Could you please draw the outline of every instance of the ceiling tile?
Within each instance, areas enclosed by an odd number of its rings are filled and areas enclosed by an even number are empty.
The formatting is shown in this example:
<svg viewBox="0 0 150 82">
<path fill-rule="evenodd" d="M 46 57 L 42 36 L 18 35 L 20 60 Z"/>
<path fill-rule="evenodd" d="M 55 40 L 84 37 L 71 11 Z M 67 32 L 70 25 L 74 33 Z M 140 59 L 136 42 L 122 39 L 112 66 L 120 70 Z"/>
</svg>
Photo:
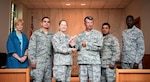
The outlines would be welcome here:
<svg viewBox="0 0 150 82">
<path fill-rule="evenodd" d="M 124 8 L 133 0 L 13 0 L 13 2 L 25 5 L 27 8 Z M 81 4 L 84 4 L 82 3 L 87 4 L 82 6 Z M 65 5 L 67 4 L 71 4 L 69 6 Z"/>
</svg>

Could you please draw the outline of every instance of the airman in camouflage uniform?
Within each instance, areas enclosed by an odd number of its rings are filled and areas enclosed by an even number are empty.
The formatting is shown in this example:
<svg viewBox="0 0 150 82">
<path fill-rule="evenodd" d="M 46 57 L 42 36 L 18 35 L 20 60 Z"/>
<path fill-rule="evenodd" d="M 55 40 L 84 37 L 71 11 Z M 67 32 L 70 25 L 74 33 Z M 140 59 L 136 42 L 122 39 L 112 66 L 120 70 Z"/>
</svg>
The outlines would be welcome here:
<svg viewBox="0 0 150 82">
<path fill-rule="evenodd" d="M 50 19 L 47 17 L 43 17 L 41 22 L 41 26 L 42 26 L 40 29 L 35 31 L 32 35 L 30 39 L 29 46 L 29 52 L 28 56 L 31 62 L 31 75 L 33 79 L 33 82 L 43 82 L 41 81 L 47 82 L 51 82 L 51 77 L 52 73 L 51 75 L 52 69 L 52 57 L 51 59 L 52 53 L 52 43 L 51 45 L 52 33 L 47 31 L 49 30 L 48 29 L 50 25 Z"/>
<path fill-rule="evenodd" d="M 88 82 L 88 78 L 90 81 L 91 82 L 100 82 L 101 72 L 101 63 L 100 56 L 99 52 L 102 47 L 103 37 L 101 33 L 101 32 L 98 31 L 93 29 L 93 24 L 94 22 L 93 17 L 89 16 L 87 16 L 86 18 L 85 16 L 84 23 L 86 28 L 85 31 L 81 32 L 78 36 L 76 44 L 76 48 L 79 50 L 78 55 L 77 61 L 79 65 L 80 71 L 79 69 L 80 73 L 79 75 L 80 79 L 80 82 Z"/>
<path fill-rule="evenodd" d="M 59 23 L 59 30 L 53 37 L 52 42 L 54 49 L 54 66 L 53 71 L 54 77 L 56 81 L 57 82 L 70 82 L 71 71 L 72 63 L 72 52 L 75 51 L 77 50 L 75 48 L 71 48 L 70 46 L 74 46 L 73 44 L 71 45 L 70 42 L 71 41 L 69 35 L 65 34 L 65 32 L 67 29 L 67 24 L 66 20 L 61 20 Z"/>
<path fill-rule="evenodd" d="M 115 82 L 115 67 L 116 69 L 115 62 L 118 61 L 120 58 L 120 52 L 119 43 L 117 38 L 111 34 L 110 33 L 110 27 L 109 23 L 103 23 L 102 26 L 102 32 L 104 37 L 103 42 L 103 47 L 100 53 L 101 53 L 102 68 L 102 72 L 101 81 L 104 82 Z"/>
<path fill-rule="evenodd" d="M 122 68 L 129 69 L 135 68 L 135 69 L 139 68 L 143 68 L 142 64 L 142 60 L 144 55 L 145 48 L 144 47 L 144 39 L 143 34 L 141 30 L 135 26 L 134 17 L 130 15 L 128 17 L 127 15 L 126 22 L 126 23 L 128 27 L 128 29 L 124 30 L 122 33 L 122 42 L 123 40 L 122 44 L 123 42 L 122 49 L 123 49 L 122 52 Z"/>
</svg>

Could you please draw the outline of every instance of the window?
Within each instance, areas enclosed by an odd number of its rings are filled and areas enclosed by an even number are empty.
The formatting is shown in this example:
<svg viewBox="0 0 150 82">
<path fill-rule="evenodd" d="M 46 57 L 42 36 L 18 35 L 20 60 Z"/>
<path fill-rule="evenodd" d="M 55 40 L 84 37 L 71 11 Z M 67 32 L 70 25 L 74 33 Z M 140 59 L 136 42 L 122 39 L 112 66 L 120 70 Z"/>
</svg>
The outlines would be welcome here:
<svg viewBox="0 0 150 82">
<path fill-rule="evenodd" d="M 10 23 L 11 21 L 10 26 L 11 24 L 10 29 L 10 33 L 14 31 L 15 31 L 14 22 L 14 21 L 16 17 L 16 7 L 14 3 L 12 1 L 11 8 L 11 19 Z"/>
</svg>

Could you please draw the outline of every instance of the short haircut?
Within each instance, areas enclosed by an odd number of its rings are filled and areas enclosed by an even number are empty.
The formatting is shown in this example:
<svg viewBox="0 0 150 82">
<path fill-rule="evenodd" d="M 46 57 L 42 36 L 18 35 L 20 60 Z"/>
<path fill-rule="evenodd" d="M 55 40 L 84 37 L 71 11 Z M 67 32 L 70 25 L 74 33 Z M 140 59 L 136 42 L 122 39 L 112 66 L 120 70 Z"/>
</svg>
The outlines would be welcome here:
<svg viewBox="0 0 150 82">
<path fill-rule="evenodd" d="M 110 24 L 106 22 L 102 24 L 102 28 L 104 25 L 108 25 L 108 26 L 110 30 Z"/>
<path fill-rule="evenodd" d="M 132 15 L 128 15 L 126 18 L 126 22 L 130 17 L 133 21 L 134 26 L 135 25 L 135 21 L 133 16 Z"/>
<path fill-rule="evenodd" d="M 128 15 L 126 18 L 127 21 L 128 18 L 132 18 L 134 21 L 134 17 L 132 15 Z"/>
<path fill-rule="evenodd" d="M 50 18 L 46 16 L 42 18 L 41 22 L 46 18 L 50 20 Z"/>
<path fill-rule="evenodd" d="M 65 21 L 67 24 L 67 21 L 66 20 L 61 20 L 59 21 L 59 25 L 60 25 L 62 21 Z"/>
<path fill-rule="evenodd" d="M 15 27 L 18 23 L 22 23 L 23 25 L 24 21 L 23 19 L 16 19 L 14 22 Z"/>
<path fill-rule="evenodd" d="M 86 22 L 86 19 L 92 20 L 95 19 L 91 16 L 87 16 L 84 18 L 84 22 Z"/>
</svg>

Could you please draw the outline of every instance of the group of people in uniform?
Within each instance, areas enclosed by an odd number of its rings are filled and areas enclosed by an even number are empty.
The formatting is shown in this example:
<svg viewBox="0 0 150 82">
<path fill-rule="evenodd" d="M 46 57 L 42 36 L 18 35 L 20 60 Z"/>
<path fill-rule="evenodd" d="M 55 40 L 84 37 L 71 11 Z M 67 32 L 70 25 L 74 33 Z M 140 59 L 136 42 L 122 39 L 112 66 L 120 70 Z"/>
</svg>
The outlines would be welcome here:
<svg viewBox="0 0 150 82">
<path fill-rule="evenodd" d="M 24 68 L 29 66 L 28 58 L 30 61 L 31 73 L 32 79 L 33 77 L 33 82 L 52 82 L 52 72 L 53 74 L 54 79 L 55 77 L 56 82 L 70 82 L 72 62 L 72 53 L 78 53 L 77 63 L 79 64 L 79 74 L 80 82 L 115 82 L 115 75 L 116 61 L 120 61 L 120 52 L 122 55 L 122 68 L 126 69 L 130 69 L 135 68 L 135 69 L 142 68 L 142 59 L 144 55 L 144 39 L 142 31 L 135 26 L 135 24 L 133 16 L 129 15 L 126 19 L 126 23 L 128 28 L 122 32 L 122 54 L 120 51 L 119 42 L 117 38 L 111 34 L 110 29 L 111 27 L 109 23 L 103 23 L 101 28 L 101 32 L 93 28 L 94 22 L 94 18 L 91 16 L 86 16 L 84 19 L 85 30 L 80 33 L 80 34 L 70 37 L 66 32 L 68 25 L 66 20 L 60 20 L 59 23 L 58 31 L 53 35 L 50 31 L 49 33 L 50 22 L 50 18 L 48 17 L 43 17 L 41 21 L 41 28 L 35 31 L 30 38 L 29 43 L 27 39 L 27 38 L 23 32 L 22 33 L 23 25 L 23 20 L 18 18 L 16 22 L 15 20 L 16 31 L 10 34 L 8 38 L 7 45 L 8 56 L 7 59 L 7 68 Z"/>
</svg>

